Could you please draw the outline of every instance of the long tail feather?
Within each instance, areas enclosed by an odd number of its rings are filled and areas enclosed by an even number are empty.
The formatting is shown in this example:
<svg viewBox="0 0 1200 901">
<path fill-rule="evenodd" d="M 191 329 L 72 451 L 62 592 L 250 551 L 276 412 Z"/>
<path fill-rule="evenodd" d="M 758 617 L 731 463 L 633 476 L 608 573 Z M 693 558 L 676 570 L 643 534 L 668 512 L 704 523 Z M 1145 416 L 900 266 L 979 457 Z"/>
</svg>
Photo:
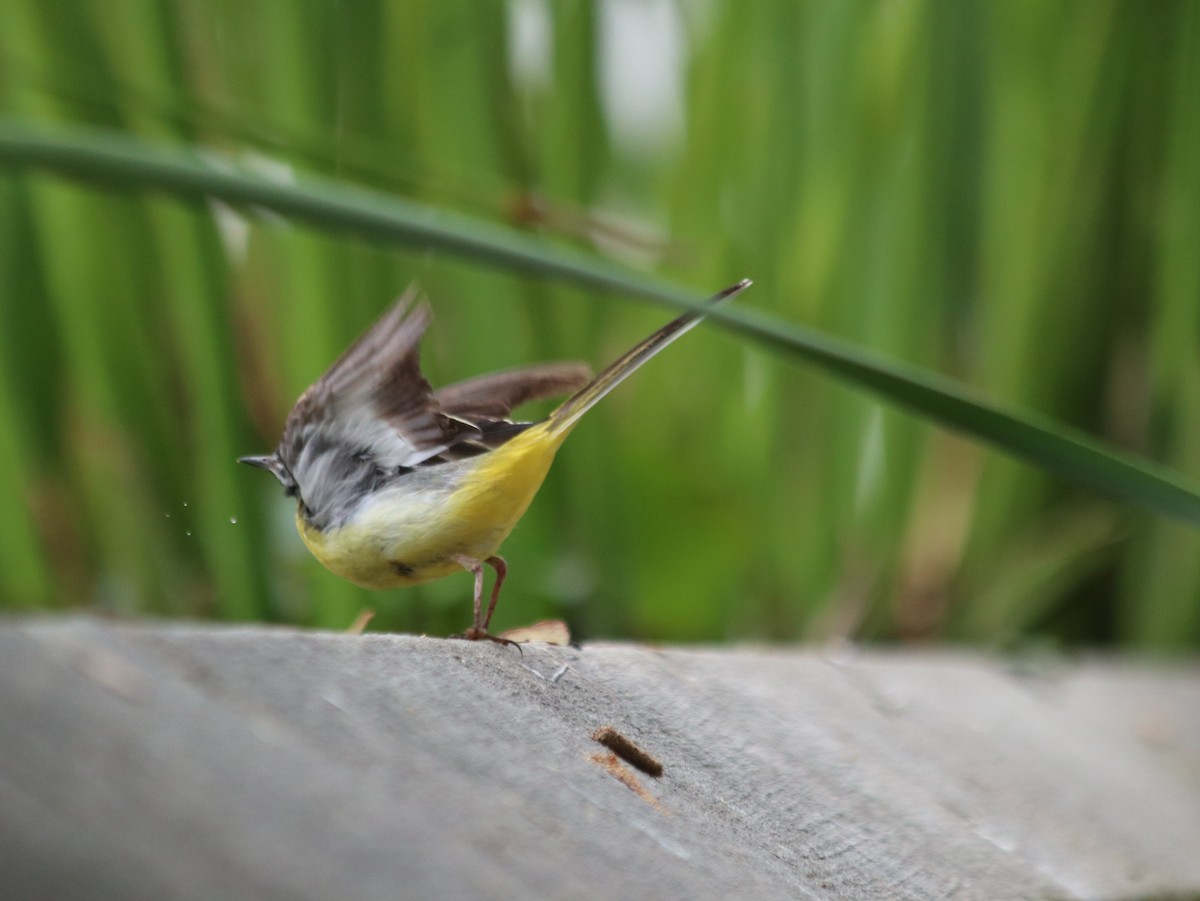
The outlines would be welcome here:
<svg viewBox="0 0 1200 901">
<path fill-rule="evenodd" d="M 552 413 L 546 422 L 546 431 L 552 435 L 565 433 L 594 405 L 651 358 L 698 324 L 704 318 L 705 312 L 689 312 L 672 321 L 645 339 L 615 361 Z M 734 298 L 752 284 L 748 278 L 743 280 L 717 294 L 708 301 L 708 306 L 714 306 Z"/>
</svg>

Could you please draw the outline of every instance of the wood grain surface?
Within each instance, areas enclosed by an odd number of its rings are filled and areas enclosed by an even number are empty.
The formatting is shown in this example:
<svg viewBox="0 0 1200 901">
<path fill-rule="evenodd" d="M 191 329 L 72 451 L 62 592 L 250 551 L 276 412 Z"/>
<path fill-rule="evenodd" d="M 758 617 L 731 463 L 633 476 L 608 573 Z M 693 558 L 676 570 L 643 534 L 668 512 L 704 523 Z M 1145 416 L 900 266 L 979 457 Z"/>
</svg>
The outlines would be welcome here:
<svg viewBox="0 0 1200 901">
<path fill-rule="evenodd" d="M 861 652 L 854 649 L 663 649 L 623 645 L 509 648 L 430 638 L 65 619 L 3 621 L 0 636 L 0 898 L 238 899 L 539 898 L 1118 899 L 1200 896 L 1200 665 L 1117 661 L 1007 661 L 970 654 Z M 657 778 L 627 748 L 604 727 L 662 767 Z"/>
</svg>

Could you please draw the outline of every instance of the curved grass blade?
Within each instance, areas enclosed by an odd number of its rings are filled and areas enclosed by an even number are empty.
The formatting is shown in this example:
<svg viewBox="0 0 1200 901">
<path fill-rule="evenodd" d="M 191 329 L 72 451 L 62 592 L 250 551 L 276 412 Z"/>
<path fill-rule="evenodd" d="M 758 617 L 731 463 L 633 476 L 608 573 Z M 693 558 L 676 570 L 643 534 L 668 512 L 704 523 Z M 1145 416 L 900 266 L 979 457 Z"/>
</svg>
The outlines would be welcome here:
<svg viewBox="0 0 1200 901">
<path fill-rule="evenodd" d="M 578 250 L 556 245 L 514 230 L 365 189 L 315 177 L 284 184 L 244 170 L 217 156 L 159 148 L 119 134 L 93 130 L 47 131 L 9 120 L 0 122 L 0 164 L 49 170 L 61 175 L 138 190 L 159 190 L 194 199 L 215 197 L 234 204 L 260 206 L 328 230 L 348 230 L 379 241 L 440 249 L 478 261 L 529 274 L 558 277 L 584 286 L 631 295 L 675 309 L 698 309 L 704 299 L 692 291 L 641 275 Z M 1200 495 L 1172 470 L 1113 451 L 1087 435 L 1028 412 L 1008 411 L 976 397 L 956 383 L 929 372 L 892 361 L 848 343 L 751 310 L 734 308 L 709 311 L 709 319 L 793 359 L 802 359 L 945 426 L 980 439 L 1049 472 L 1148 510 L 1200 526 Z"/>
</svg>

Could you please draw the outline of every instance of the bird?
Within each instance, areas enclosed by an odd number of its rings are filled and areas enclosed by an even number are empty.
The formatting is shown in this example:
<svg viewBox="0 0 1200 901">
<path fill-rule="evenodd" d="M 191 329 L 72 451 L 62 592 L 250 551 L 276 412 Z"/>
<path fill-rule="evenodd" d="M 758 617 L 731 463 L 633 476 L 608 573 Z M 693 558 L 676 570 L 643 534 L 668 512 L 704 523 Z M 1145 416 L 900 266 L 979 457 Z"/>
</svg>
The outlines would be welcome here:
<svg viewBox="0 0 1200 901">
<path fill-rule="evenodd" d="M 581 363 L 547 363 L 486 374 L 434 390 L 419 368 L 419 341 L 432 320 L 430 305 L 412 285 L 298 400 L 287 417 L 279 445 L 269 455 L 240 457 L 238 461 L 270 472 L 296 502 L 295 524 L 303 543 L 328 570 L 370 590 L 406 587 L 465 571 L 474 577 L 472 625 L 456 638 L 512 643 L 488 630 L 509 567 L 498 551 L 541 487 L 560 445 L 586 412 L 646 362 L 699 323 L 708 310 L 687 312 L 651 334 L 595 376 Z M 511 410 L 525 402 L 570 395 L 543 420 L 514 421 Z M 732 299 L 752 284 L 747 278 L 709 298 L 709 306 Z M 485 564 L 496 572 L 486 609 L 483 602 Z"/>
</svg>

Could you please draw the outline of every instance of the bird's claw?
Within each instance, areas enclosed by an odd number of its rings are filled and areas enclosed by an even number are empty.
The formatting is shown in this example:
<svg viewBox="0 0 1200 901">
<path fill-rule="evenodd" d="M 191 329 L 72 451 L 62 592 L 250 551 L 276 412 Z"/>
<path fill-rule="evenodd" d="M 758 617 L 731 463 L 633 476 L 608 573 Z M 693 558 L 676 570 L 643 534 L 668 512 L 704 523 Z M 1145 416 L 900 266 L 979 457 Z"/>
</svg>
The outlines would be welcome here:
<svg viewBox="0 0 1200 901">
<path fill-rule="evenodd" d="M 518 642 L 499 636 L 490 634 L 485 628 L 472 626 L 462 633 L 448 636 L 453 639 L 473 641 L 487 640 L 500 645 L 516 647 L 523 657 L 523 650 Z"/>
</svg>

